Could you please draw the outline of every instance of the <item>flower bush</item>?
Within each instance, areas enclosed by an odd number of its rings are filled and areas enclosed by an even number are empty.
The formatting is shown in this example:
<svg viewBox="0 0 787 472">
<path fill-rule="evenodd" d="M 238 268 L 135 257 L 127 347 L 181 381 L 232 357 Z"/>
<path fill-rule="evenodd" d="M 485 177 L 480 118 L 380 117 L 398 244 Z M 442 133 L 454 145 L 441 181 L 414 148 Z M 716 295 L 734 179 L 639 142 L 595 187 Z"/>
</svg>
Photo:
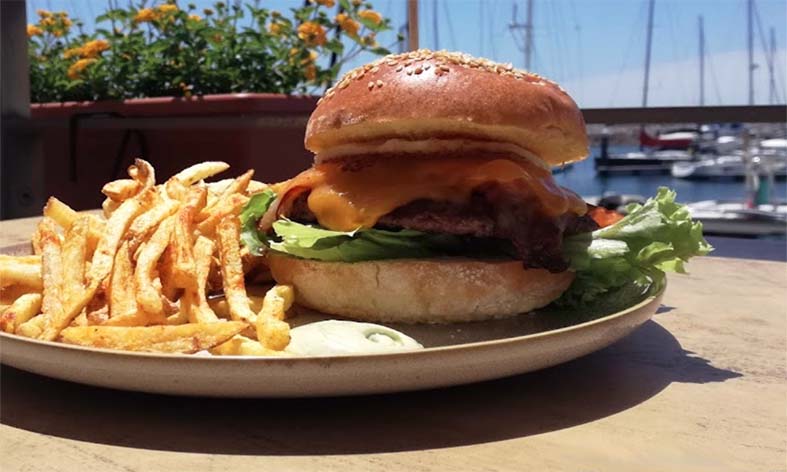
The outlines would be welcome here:
<svg viewBox="0 0 787 472">
<path fill-rule="evenodd" d="M 388 50 L 378 45 L 375 35 L 390 28 L 389 21 L 373 10 L 369 3 L 357 0 L 314 0 L 285 14 L 250 4 L 243 5 L 220 2 L 200 11 L 191 3 L 184 8 L 171 0 L 157 5 L 111 9 L 96 18 L 96 31 L 90 35 L 84 32 L 83 23 L 64 12 L 37 11 L 39 23 L 28 25 L 31 96 L 31 102 L 116 99 L 163 96 L 184 96 L 220 93 L 260 92 L 289 94 L 304 93 L 333 82 L 344 62 L 364 51 L 386 55 Z"/>
</svg>

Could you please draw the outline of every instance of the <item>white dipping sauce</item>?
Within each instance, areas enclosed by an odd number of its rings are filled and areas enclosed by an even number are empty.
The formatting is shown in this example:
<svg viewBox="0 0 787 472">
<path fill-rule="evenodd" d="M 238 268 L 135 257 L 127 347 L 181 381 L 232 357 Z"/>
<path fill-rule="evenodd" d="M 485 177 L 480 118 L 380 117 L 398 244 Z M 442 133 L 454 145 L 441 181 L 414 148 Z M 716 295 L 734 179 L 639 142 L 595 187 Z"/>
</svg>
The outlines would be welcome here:
<svg viewBox="0 0 787 472">
<path fill-rule="evenodd" d="M 310 356 L 356 354 L 369 354 L 413 350 L 424 348 L 417 341 L 402 333 L 384 326 L 369 323 L 335 320 L 326 320 L 300 326 L 291 330 L 291 339 L 286 351 L 292 354 Z"/>
</svg>

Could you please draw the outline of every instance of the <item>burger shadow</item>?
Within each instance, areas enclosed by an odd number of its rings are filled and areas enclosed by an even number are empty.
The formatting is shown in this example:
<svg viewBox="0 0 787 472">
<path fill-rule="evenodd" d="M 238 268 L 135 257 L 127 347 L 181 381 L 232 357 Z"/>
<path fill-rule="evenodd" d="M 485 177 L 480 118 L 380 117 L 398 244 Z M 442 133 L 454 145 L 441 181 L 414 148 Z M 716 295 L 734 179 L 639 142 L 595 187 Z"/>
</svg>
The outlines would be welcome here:
<svg viewBox="0 0 787 472">
<path fill-rule="evenodd" d="M 354 454 L 444 448 L 512 439 L 563 429 L 607 417 L 647 401 L 673 382 L 701 384 L 726 381 L 742 374 L 722 369 L 684 349 L 669 332 L 651 320 L 628 337 L 603 350 L 568 363 L 537 372 L 489 382 L 418 392 L 356 397 L 309 399 L 217 399 L 162 396 L 91 387 L 46 378 L 3 366 L 0 379 L 0 421 L 7 426 L 70 439 L 132 448 L 218 454 L 275 455 Z"/>
</svg>

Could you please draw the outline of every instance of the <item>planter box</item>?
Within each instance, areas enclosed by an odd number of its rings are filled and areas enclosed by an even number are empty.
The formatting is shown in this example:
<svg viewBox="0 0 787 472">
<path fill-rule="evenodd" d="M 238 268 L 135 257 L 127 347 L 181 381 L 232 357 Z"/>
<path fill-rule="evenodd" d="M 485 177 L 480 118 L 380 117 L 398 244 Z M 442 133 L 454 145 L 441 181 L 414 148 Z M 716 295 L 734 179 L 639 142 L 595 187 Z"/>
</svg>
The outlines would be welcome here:
<svg viewBox="0 0 787 472">
<path fill-rule="evenodd" d="M 231 165 L 230 171 L 216 178 L 236 176 L 250 168 L 256 169 L 255 179 L 267 182 L 284 180 L 309 167 L 313 156 L 304 149 L 303 142 L 306 124 L 318 97 L 296 97 L 268 94 L 236 94 L 232 95 L 215 95 L 186 99 L 169 97 L 115 101 L 32 104 L 31 119 L 41 138 L 44 160 L 45 195 L 54 195 L 78 209 L 98 208 L 104 197 L 99 193 L 102 185 L 112 179 L 126 177 L 126 169 L 136 156 L 144 158 L 154 164 L 159 183 L 186 166 L 205 160 L 223 160 Z"/>
</svg>

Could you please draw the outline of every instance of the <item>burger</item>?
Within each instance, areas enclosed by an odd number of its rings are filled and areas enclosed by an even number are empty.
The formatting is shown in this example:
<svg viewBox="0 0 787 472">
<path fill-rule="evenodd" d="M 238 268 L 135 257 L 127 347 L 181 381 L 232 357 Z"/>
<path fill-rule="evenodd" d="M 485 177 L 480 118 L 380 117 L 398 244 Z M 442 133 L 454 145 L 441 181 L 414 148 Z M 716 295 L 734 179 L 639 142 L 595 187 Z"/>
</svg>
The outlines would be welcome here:
<svg viewBox="0 0 787 472">
<path fill-rule="evenodd" d="M 530 311 L 551 303 L 564 293 L 576 277 L 564 247 L 565 239 L 592 232 L 599 227 L 580 196 L 556 184 L 550 169 L 584 159 L 589 153 L 584 119 L 575 102 L 560 86 L 538 75 L 460 53 L 421 50 L 387 56 L 349 72 L 325 93 L 308 121 L 304 146 L 315 154 L 313 167 L 278 185 L 243 213 L 257 227 L 244 237 L 248 246 L 261 242 L 274 280 L 294 286 L 297 303 L 324 313 L 357 320 L 379 322 L 444 323 L 506 317 Z"/>
</svg>

